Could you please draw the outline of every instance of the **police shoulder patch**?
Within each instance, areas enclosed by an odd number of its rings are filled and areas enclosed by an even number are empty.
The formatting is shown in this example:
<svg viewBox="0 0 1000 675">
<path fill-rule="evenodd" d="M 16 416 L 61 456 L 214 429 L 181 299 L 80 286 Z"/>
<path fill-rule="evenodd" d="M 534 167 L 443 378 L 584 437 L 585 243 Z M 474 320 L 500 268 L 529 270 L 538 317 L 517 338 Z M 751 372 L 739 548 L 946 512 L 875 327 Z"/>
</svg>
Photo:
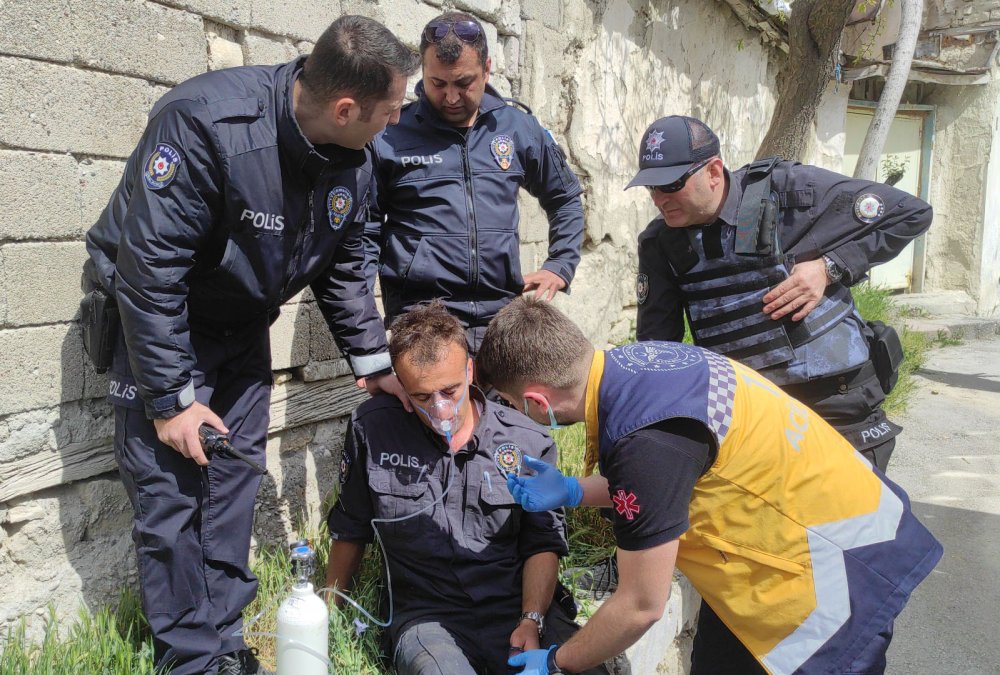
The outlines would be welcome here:
<svg viewBox="0 0 1000 675">
<path fill-rule="evenodd" d="M 341 453 L 341 457 L 339 471 L 339 482 L 342 487 L 345 484 L 349 476 L 352 463 L 352 459 L 350 453 L 344 448 Z"/>
<path fill-rule="evenodd" d="M 648 276 L 644 273 L 638 273 L 636 283 L 637 301 L 639 305 L 643 305 L 648 296 L 649 288 L 649 283 Z"/>
<path fill-rule="evenodd" d="M 143 181 L 148 189 L 157 190 L 167 187 L 175 178 L 182 159 L 181 153 L 168 143 L 158 143 L 144 164 Z"/>
<path fill-rule="evenodd" d="M 344 224 L 353 204 L 353 197 L 350 191 L 346 187 L 338 186 L 331 190 L 328 196 L 327 203 L 330 227 L 334 230 L 339 230 Z"/>
<path fill-rule="evenodd" d="M 871 224 L 878 221 L 884 213 L 885 207 L 884 202 L 878 194 L 872 193 L 865 193 L 856 198 L 854 205 L 854 212 L 855 216 L 858 220 L 867 224 Z"/>
</svg>

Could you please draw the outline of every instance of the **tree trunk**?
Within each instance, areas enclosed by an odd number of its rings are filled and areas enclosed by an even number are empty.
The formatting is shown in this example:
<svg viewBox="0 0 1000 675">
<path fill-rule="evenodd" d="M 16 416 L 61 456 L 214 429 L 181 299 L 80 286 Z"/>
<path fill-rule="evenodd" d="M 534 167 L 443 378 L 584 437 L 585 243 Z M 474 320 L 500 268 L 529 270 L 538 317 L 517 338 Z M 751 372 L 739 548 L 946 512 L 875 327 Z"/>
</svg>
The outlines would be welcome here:
<svg viewBox="0 0 1000 675">
<path fill-rule="evenodd" d="M 757 158 L 779 155 L 786 159 L 800 160 L 807 147 L 820 98 L 828 82 L 832 79 L 835 65 L 839 57 L 839 48 L 842 31 L 857 0 L 795 0 L 789 18 L 789 54 L 779 77 L 777 104 L 770 125 L 758 151 Z"/>
<path fill-rule="evenodd" d="M 874 181 L 876 177 L 878 162 L 905 87 L 906 86 L 922 18 L 923 0 L 901 0 L 901 23 L 888 74 L 871 123 L 864 139 L 854 173 L 854 177 Z"/>
</svg>

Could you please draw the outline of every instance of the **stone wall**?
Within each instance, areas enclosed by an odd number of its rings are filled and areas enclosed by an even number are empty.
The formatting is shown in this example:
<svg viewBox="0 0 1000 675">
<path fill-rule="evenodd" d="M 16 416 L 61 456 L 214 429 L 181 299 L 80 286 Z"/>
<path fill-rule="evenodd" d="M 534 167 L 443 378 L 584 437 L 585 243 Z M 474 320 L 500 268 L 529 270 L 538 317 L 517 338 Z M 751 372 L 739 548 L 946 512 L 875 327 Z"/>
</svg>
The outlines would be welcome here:
<svg viewBox="0 0 1000 675">
<path fill-rule="evenodd" d="M 384 22 L 414 49 L 424 23 L 445 8 L 470 10 L 486 22 L 497 89 L 523 99 L 562 143 L 586 187 L 587 236 L 584 257 L 570 296 L 561 299 L 597 344 L 625 339 L 632 330 L 635 236 L 654 213 L 643 191 L 621 191 L 635 169 L 637 140 L 648 122 L 665 113 L 702 115 L 720 134 L 727 161 L 735 167 L 751 158 L 772 112 L 774 70 L 769 53 L 723 2 L 698 0 L 345 0 L 272 2 L 268 0 L 36 0 L 0 4 L 0 414 L 0 578 L 17 591 L 0 599 L 0 632 L 23 615 L 36 631 L 48 602 L 66 616 L 81 604 L 92 607 L 116 599 L 120 587 L 135 580 L 128 502 L 114 472 L 111 413 L 102 398 L 108 383 L 85 363 L 76 322 L 84 233 L 97 218 L 143 128 L 147 111 L 172 85 L 206 70 L 240 65 L 278 63 L 308 52 L 321 31 L 341 13 L 363 13 Z M 255 532 L 258 543 L 289 540 L 300 512 L 318 523 L 321 501 L 335 481 L 345 414 L 361 400 L 310 296 L 306 292 L 287 306 L 272 333 L 276 381 L 267 457 L 271 472 L 262 489 Z M 546 254 L 546 222 L 533 200 L 521 200 L 524 270 L 538 269 Z"/>
</svg>

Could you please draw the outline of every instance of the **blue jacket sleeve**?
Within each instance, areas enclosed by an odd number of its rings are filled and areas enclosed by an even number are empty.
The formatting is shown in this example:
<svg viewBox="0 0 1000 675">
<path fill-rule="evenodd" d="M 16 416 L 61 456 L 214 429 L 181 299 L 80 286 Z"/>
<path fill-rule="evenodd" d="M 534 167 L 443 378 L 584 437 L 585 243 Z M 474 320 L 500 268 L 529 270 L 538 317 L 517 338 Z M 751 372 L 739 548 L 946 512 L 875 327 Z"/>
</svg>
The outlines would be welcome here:
<svg viewBox="0 0 1000 675">
<path fill-rule="evenodd" d="M 195 361 L 191 344 L 186 302 L 188 293 L 187 275 L 193 266 L 196 253 L 214 227 L 221 193 L 219 186 L 221 179 L 212 124 L 201 104 L 187 100 L 172 102 L 154 113 L 129 164 L 131 191 L 125 210 L 118 248 L 114 288 L 119 306 L 131 368 L 149 414 L 154 414 L 153 401 L 174 395 L 189 386 Z"/>
<path fill-rule="evenodd" d="M 548 256 L 542 268 L 551 271 L 566 282 L 568 290 L 580 260 L 580 250 L 584 236 L 584 219 L 581 196 L 582 188 L 577 178 L 566 162 L 565 155 L 550 133 L 533 118 L 530 118 L 536 140 L 527 150 L 524 164 L 526 170 L 525 187 L 539 202 L 546 214 L 549 224 L 549 245 Z"/>
<path fill-rule="evenodd" d="M 363 241 L 365 257 L 364 272 L 369 288 L 373 293 L 377 278 L 380 263 L 382 244 L 382 225 L 384 221 L 384 211 L 380 202 L 378 154 L 373 142 L 366 149 L 371 162 L 372 172 L 369 187 L 369 198 L 367 202 L 367 208 L 359 216 L 363 223 Z"/>
<path fill-rule="evenodd" d="M 670 272 L 670 265 L 659 243 L 658 235 L 666 226 L 661 219 L 656 219 L 639 235 L 638 246 L 637 309 L 636 338 L 640 341 L 658 340 L 681 342 L 684 336 L 684 307 L 681 293 Z"/>
<path fill-rule="evenodd" d="M 792 253 L 809 251 L 827 255 L 844 271 L 844 284 L 853 285 L 865 278 L 871 267 L 894 259 L 910 241 L 922 234 L 929 228 L 933 215 L 931 206 L 923 200 L 886 184 L 856 179 L 816 167 L 800 165 L 787 168 L 793 189 L 809 188 L 813 191 L 813 206 L 804 217 L 795 218 L 782 235 L 785 250 Z M 856 213 L 858 202 L 868 195 L 873 195 L 881 202 L 882 213 L 870 223 L 862 221 Z"/>
<path fill-rule="evenodd" d="M 365 275 L 366 254 L 363 238 L 364 223 L 356 218 L 348 227 L 332 261 L 326 271 L 311 283 L 311 288 L 338 347 L 347 357 L 352 370 L 356 377 L 362 377 L 386 371 L 391 368 L 384 327 L 376 306 L 374 294 Z"/>
</svg>

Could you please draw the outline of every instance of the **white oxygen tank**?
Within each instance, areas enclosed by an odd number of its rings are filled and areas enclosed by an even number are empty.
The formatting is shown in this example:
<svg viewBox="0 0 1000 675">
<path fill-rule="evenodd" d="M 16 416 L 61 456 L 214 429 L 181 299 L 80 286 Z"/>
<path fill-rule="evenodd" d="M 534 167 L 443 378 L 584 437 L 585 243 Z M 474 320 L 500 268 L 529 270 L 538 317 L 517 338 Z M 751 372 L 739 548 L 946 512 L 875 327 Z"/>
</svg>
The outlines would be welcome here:
<svg viewBox="0 0 1000 675">
<path fill-rule="evenodd" d="M 277 613 L 277 675 L 329 675 L 328 646 L 329 612 L 327 605 L 314 591 L 313 585 L 308 581 L 314 565 L 315 556 L 307 541 L 300 541 L 292 544 L 291 560 L 296 581 L 289 596 L 281 604 Z"/>
</svg>

